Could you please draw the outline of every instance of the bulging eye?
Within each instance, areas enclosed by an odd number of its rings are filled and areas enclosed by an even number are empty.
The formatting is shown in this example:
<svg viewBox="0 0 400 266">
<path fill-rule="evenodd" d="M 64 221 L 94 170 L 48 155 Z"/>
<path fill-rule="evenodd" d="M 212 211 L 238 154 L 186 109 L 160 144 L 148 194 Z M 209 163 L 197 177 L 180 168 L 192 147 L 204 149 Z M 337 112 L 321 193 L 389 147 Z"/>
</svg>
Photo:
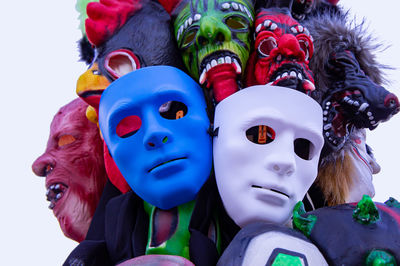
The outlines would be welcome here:
<svg viewBox="0 0 400 266">
<path fill-rule="evenodd" d="M 262 144 L 260 145 L 271 143 L 275 138 L 275 131 L 271 128 L 265 125 L 256 125 L 246 130 L 246 136 L 248 140 L 256 144 Z"/>
<path fill-rule="evenodd" d="M 268 38 L 261 41 L 257 48 L 258 52 L 261 57 L 268 57 L 273 49 L 277 47 L 277 43 L 274 37 L 269 37 Z"/>
<path fill-rule="evenodd" d="M 192 28 L 188 31 L 185 34 L 182 41 L 182 46 L 185 47 L 191 45 L 195 39 L 198 29 L 199 28 L 195 27 L 193 28 Z"/>
<path fill-rule="evenodd" d="M 296 155 L 305 160 L 311 160 L 313 156 L 313 152 L 314 148 L 313 144 L 308 140 L 303 138 L 298 138 L 294 140 L 294 151 Z"/>
<path fill-rule="evenodd" d="M 61 147 L 72 143 L 76 140 L 74 136 L 66 134 L 67 135 L 63 135 L 59 137 L 58 142 L 58 146 Z"/>
<path fill-rule="evenodd" d="M 304 51 L 305 55 L 305 61 L 309 60 L 312 55 L 313 51 L 311 46 L 312 44 L 310 46 L 310 44 L 307 40 L 301 39 L 299 41 L 300 48 Z"/>
<path fill-rule="evenodd" d="M 116 128 L 116 132 L 118 136 L 122 138 L 126 138 L 131 136 L 133 135 L 140 129 L 141 125 L 141 118 L 135 115 L 131 115 L 124 118 L 119 122 Z"/>
<path fill-rule="evenodd" d="M 188 109 L 186 105 L 184 103 L 177 101 L 168 101 L 159 107 L 159 112 L 162 117 L 169 120 L 175 120 L 179 119 L 183 117 L 187 114 Z"/>
<path fill-rule="evenodd" d="M 237 16 L 230 16 L 225 20 L 225 24 L 231 29 L 236 30 L 244 30 L 248 28 L 248 24 L 246 20 L 244 18 Z"/>
</svg>

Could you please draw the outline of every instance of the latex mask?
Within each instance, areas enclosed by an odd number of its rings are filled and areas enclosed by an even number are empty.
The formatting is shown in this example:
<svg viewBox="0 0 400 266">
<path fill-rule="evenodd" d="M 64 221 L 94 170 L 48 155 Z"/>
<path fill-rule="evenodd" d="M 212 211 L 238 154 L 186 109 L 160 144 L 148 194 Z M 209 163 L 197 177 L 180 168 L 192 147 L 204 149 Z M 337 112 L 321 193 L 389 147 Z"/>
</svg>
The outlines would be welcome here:
<svg viewBox="0 0 400 266">
<path fill-rule="evenodd" d="M 211 166 L 211 138 L 208 134 L 209 122 L 206 111 L 205 101 L 200 86 L 187 75 L 178 69 L 166 66 L 154 66 L 141 69 L 128 74 L 113 82 L 104 92 L 100 104 L 99 123 L 102 134 L 112 156 L 121 172 L 134 192 L 144 200 L 162 209 L 169 209 L 194 199 L 196 195 L 210 174 Z"/>
<path fill-rule="evenodd" d="M 307 29 L 291 17 L 289 9 L 285 8 L 270 8 L 266 9 L 261 9 L 256 16 L 254 53 L 252 54 L 247 72 L 247 86 L 271 83 L 269 84 L 288 87 L 304 92 L 308 94 L 315 89 L 313 76 L 308 66 L 309 61 L 313 54 L 313 41 L 311 36 Z"/>
<path fill-rule="evenodd" d="M 201 84 L 210 88 L 212 87 L 215 101 L 218 102 L 238 90 L 242 75 L 242 70 L 244 71 L 251 47 L 250 43 L 250 32 L 253 26 L 254 14 L 252 1 L 246 0 L 235 0 L 231 1 L 219 0 L 203 0 L 199 1 L 189 0 L 183 0 L 173 12 L 173 19 L 175 36 L 185 65 L 191 76 Z"/>
<path fill-rule="evenodd" d="M 350 147 L 351 150 L 349 154 L 351 159 L 353 163 L 352 172 L 352 180 L 353 182 L 349 190 L 349 194 L 347 195 L 346 202 L 357 202 L 361 200 L 364 194 L 374 198 L 375 192 L 374 186 L 372 182 L 372 176 L 380 172 L 380 166 L 376 161 L 372 152 L 372 150 L 366 143 L 366 134 L 365 129 L 361 130 L 357 130 L 350 135 L 351 146 Z"/>
<path fill-rule="evenodd" d="M 49 207 L 57 218 L 63 232 L 67 237 L 79 242 L 83 240 L 85 237 L 105 184 L 107 178 L 104 167 L 103 156 L 102 142 L 99 135 L 99 131 L 96 125 L 87 120 L 85 113 L 87 106 L 82 100 L 76 99 L 60 109 L 54 117 L 50 127 L 50 134 L 46 150 L 33 164 L 32 168 L 35 174 L 46 178 L 46 186 L 47 190 L 46 195 L 47 199 L 50 203 Z"/>
<path fill-rule="evenodd" d="M 303 198 L 316 177 L 319 157 L 323 143 L 322 130 L 322 110 L 316 101 L 304 94 L 288 88 L 264 85 L 260 85 L 247 88 L 232 95 L 217 105 L 215 113 L 214 132 L 213 151 L 215 174 L 218 187 L 224 206 L 231 218 L 241 227 L 256 221 L 264 221 L 281 224 L 286 223 L 290 217 L 294 205 Z"/>
<path fill-rule="evenodd" d="M 293 266 L 310 265 L 328 265 L 323 256 L 316 246 L 311 243 L 306 237 L 299 232 L 285 226 L 268 223 L 254 223 L 242 228 L 225 250 L 217 264 L 218 266 L 229 265 L 250 265 L 254 266 L 277 265 L 289 265 Z"/>
</svg>

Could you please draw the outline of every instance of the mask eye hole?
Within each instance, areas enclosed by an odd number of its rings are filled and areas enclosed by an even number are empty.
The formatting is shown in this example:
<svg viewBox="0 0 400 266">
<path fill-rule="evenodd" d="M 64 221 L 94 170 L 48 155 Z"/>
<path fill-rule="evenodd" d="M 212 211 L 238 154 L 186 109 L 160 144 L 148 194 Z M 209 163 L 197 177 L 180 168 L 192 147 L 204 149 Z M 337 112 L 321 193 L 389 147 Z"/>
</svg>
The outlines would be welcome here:
<svg viewBox="0 0 400 266">
<path fill-rule="evenodd" d="M 187 106 L 183 103 L 178 101 L 168 101 L 159 107 L 159 112 L 162 117 L 169 120 L 176 120 L 182 118 L 186 115 L 188 110 Z"/>
<path fill-rule="evenodd" d="M 256 125 L 246 130 L 246 136 L 248 140 L 256 144 L 260 144 L 262 145 L 270 143 L 275 139 L 275 131 L 271 128 L 265 125 Z"/>
<path fill-rule="evenodd" d="M 237 16 L 230 16 L 225 20 L 225 24 L 230 28 L 234 30 L 243 30 L 247 29 L 247 24 L 246 20 L 241 17 Z"/>
<path fill-rule="evenodd" d="M 308 41 L 301 39 L 299 41 L 300 48 L 304 51 L 305 55 L 305 61 L 309 60 L 310 56 L 310 47 Z"/>
<path fill-rule="evenodd" d="M 59 137 L 58 142 L 58 147 L 61 147 L 72 143 L 76 140 L 74 136 L 70 135 L 66 134 L 68 135 L 63 135 Z"/>
<path fill-rule="evenodd" d="M 137 116 L 135 115 L 131 115 L 124 118 L 119 122 L 116 128 L 116 132 L 118 136 L 122 138 L 126 138 L 131 136 L 133 135 L 140 129 L 141 125 L 141 119 Z"/>
<path fill-rule="evenodd" d="M 261 41 L 257 49 L 260 56 L 264 57 L 268 57 L 273 49 L 277 47 L 277 44 L 275 38 L 271 37 L 269 37 L 266 39 Z"/>
<path fill-rule="evenodd" d="M 298 138 L 294 140 L 294 152 L 301 158 L 305 160 L 311 160 L 313 156 L 313 152 L 314 148 L 313 144 L 308 140 L 303 138 Z"/>
<path fill-rule="evenodd" d="M 192 29 L 185 33 L 185 34 L 182 41 L 182 46 L 185 47 L 191 45 L 195 39 L 197 32 L 198 29 L 196 28 L 194 28 Z"/>
</svg>

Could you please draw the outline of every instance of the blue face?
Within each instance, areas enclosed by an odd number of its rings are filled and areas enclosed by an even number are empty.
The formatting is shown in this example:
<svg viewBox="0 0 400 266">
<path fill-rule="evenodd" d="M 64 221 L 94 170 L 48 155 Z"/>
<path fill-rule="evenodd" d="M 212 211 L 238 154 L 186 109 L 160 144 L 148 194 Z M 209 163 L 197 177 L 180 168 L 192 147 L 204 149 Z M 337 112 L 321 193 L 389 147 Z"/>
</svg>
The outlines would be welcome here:
<svg viewBox="0 0 400 266">
<path fill-rule="evenodd" d="M 105 91 L 101 98 L 99 114 L 99 123 L 102 134 L 112 156 L 121 172 L 135 193 L 144 200 L 162 209 L 169 209 L 194 199 L 196 195 L 209 176 L 211 170 L 212 154 L 211 138 L 208 134 L 209 122 L 206 112 L 206 105 L 202 91 L 198 84 L 183 72 L 178 69 L 167 66 L 154 66 L 140 69 L 126 75 L 113 82 Z"/>
</svg>

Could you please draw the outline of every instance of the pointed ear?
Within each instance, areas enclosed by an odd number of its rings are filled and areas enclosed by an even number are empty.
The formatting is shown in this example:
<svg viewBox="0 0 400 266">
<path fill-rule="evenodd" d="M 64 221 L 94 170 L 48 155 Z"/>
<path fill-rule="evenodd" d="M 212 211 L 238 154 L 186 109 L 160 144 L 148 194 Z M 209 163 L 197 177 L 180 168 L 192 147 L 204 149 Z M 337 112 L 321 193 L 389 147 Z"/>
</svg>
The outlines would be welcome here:
<svg viewBox="0 0 400 266">
<path fill-rule="evenodd" d="M 125 49 L 120 49 L 112 52 L 107 55 L 104 62 L 104 66 L 108 73 L 115 79 L 117 79 L 126 74 L 136 70 L 140 68 L 140 64 L 139 60 L 135 54 L 129 50 Z"/>
</svg>

